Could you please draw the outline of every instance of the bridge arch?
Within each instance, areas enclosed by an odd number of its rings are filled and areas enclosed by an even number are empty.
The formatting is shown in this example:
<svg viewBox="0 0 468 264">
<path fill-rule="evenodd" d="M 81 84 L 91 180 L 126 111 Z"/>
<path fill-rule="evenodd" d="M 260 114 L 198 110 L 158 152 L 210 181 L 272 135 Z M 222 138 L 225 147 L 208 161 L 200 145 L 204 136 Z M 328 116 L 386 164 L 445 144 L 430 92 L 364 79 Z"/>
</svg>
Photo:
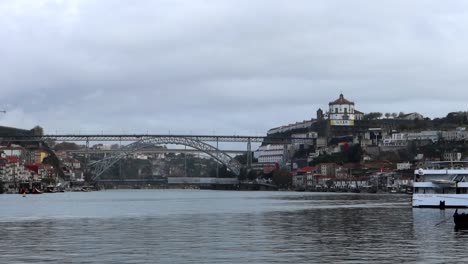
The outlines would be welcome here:
<svg viewBox="0 0 468 264">
<path fill-rule="evenodd" d="M 226 153 L 219 150 L 219 149 L 197 139 L 185 137 L 176 137 L 166 136 L 168 137 L 147 138 L 137 141 L 122 148 L 120 153 L 111 156 L 95 162 L 90 163 L 88 167 L 93 173 L 93 180 L 97 180 L 103 173 L 116 163 L 128 155 L 133 154 L 145 148 L 148 144 L 155 145 L 164 145 L 168 144 L 177 145 L 182 145 L 196 149 L 208 155 L 220 163 L 224 165 L 237 176 L 239 176 L 242 166 L 238 161 L 234 159 Z"/>
</svg>

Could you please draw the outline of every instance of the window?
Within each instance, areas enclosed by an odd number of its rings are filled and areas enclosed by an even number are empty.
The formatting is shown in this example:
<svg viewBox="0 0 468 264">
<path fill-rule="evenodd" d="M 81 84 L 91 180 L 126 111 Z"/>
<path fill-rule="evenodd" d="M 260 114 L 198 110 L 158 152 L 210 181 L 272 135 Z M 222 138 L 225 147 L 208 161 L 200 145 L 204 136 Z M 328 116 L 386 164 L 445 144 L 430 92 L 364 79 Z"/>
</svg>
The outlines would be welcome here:
<svg viewBox="0 0 468 264">
<path fill-rule="evenodd" d="M 335 112 L 338 113 L 339 112 L 338 108 L 335 108 Z"/>
</svg>

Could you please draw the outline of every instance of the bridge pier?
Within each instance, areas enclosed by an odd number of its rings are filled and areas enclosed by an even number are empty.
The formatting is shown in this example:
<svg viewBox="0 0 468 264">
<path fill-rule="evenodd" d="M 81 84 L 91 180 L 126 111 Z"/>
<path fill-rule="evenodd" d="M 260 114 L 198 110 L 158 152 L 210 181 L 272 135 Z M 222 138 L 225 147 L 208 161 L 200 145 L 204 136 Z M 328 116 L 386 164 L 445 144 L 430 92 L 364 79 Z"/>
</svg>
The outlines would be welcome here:
<svg viewBox="0 0 468 264">
<path fill-rule="evenodd" d="M 247 168 L 249 172 L 252 167 L 252 157 L 251 144 L 251 140 L 252 139 L 248 138 L 247 147 Z"/>
</svg>

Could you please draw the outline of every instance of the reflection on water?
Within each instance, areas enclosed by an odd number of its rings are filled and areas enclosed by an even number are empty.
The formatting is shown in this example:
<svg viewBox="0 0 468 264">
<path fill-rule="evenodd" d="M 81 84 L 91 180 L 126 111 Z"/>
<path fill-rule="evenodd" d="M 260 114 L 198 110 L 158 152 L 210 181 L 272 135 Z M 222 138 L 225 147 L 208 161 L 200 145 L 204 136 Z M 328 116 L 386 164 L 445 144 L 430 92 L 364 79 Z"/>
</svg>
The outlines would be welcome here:
<svg viewBox="0 0 468 264">
<path fill-rule="evenodd" d="M 414 209 L 410 208 L 410 196 L 313 193 L 181 191 L 117 191 L 113 192 L 71 193 L 22 197 L 14 195 L 0 195 L 0 245 L 1 263 L 243 263 L 428 263 L 467 262 L 468 258 L 466 247 L 468 240 L 468 232 L 454 232 L 452 218 L 453 210 Z"/>
</svg>

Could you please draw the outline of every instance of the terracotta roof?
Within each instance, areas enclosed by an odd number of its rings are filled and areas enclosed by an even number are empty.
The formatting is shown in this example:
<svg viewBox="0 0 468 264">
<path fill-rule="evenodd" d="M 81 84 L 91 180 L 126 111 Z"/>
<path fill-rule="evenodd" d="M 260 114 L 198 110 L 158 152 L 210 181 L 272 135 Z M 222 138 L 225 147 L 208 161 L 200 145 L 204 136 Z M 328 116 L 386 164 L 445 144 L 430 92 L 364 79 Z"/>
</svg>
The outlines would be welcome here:
<svg viewBox="0 0 468 264">
<path fill-rule="evenodd" d="M 338 165 L 336 163 L 330 162 L 323 162 L 325 163 L 320 163 L 315 166 L 317 167 L 321 165 Z"/>
<path fill-rule="evenodd" d="M 330 105 L 335 104 L 353 104 L 355 103 L 344 98 L 343 94 L 340 94 L 340 97 L 336 100 L 332 102 L 329 103 Z"/>
<path fill-rule="evenodd" d="M 316 168 L 312 166 L 307 166 L 302 168 L 301 168 L 296 171 L 301 172 L 305 172 L 312 171 Z"/>
<path fill-rule="evenodd" d="M 8 156 L 7 159 L 10 163 L 15 163 L 19 161 L 19 158 L 15 156 Z"/>
</svg>

